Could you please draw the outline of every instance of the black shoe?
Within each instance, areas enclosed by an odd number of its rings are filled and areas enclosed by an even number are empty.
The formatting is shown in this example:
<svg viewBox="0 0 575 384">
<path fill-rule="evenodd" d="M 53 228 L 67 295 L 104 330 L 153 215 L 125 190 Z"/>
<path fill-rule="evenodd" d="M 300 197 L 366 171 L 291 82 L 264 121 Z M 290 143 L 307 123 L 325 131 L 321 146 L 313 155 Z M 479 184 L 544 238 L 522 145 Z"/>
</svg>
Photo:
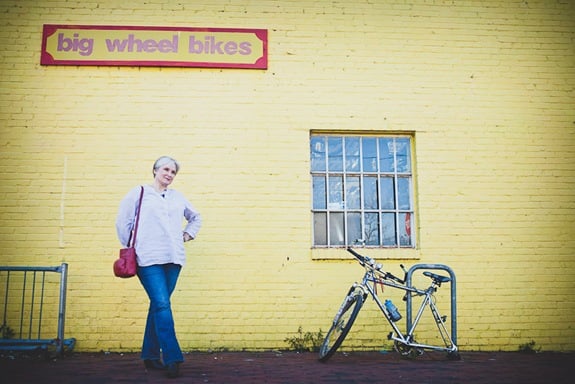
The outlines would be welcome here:
<svg viewBox="0 0 575 384">
<path fill-rule="evenodd" d="M 180 376 L 179 369 L 179 364 L 181 363 L 175 362 L 177 363 L 172 363 L 167 366 L 167 377 L 170 378 L 176 378 Z"/>
<path fill-rule="evenodd" d="M 164 370 L 167 368 L 166 367 L 161 361 L 157 360 L 145 359 L 144 362 L 145 368 L 149 370 Z"/>
</svg>

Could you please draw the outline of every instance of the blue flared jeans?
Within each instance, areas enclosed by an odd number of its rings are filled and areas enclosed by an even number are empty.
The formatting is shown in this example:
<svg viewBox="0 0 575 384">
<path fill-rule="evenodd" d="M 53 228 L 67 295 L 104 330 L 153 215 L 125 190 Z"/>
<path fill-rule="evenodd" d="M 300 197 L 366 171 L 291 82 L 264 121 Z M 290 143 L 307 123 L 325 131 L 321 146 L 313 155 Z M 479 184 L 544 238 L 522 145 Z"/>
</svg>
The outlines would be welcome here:
<svg viewBox="0 0 575 384">
<path fill-rule="evenodd" d="M 143 342 L 141 356 L 142 359 L 158 360 L 161 358 L 166 365 L 183 361 L 183 355 L 176 337 L 174 320 L 172 314 L 170 297 L 175 288 L 181 268 L 181 266 L 176 264 L 163 264 L 143 267 L 138 267 L 137 275 L 149 298 L 150 302 Z"/>
</svg>

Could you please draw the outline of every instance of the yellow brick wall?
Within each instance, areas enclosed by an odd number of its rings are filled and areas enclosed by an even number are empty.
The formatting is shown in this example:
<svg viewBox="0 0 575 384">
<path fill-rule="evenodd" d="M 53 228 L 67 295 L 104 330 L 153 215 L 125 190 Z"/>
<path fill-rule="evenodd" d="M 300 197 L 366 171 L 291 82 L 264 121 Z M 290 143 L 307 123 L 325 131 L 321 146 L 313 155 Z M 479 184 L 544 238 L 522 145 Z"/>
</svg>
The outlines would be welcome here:
<svg viewBox="0 0 575 384">
<path fill-rule="evenodd" d="M 122 281 L 112 276 L 111 266 L 119 248 L 113 227 L 118 203 L 131 186 L 151 181 L 151 163 L 163 153 L 176 157 L 183 165 L 173 187 L 185 193 L 203 214 L 204 226 L 197 240 L 187 245 L 188 260 L 174 297 L 177 331 L 184 350 L 288 348 L 284 338 L 294 336 L 299 326 L 305 331 L 326 330 L 350 283 L 361 276 L 361 269 L 350 261 L 332 259 L 344 251 L 330 251 L 330 260 L 319 260 L 311 248 L 309 137 L 311 130 L 413 133 L 417 195 L 417 249 L 413 252 L 377 252 L 386 267 L 399 274 L 399 264 L 440 263 L 449 265 L 457 275 L 458 341 L 463 350 L 513 350 L 532 341 L 544 350 L 575 350 L 575 283 L 575 2 L 558 0 L 510 1 L 299 1 L 263 0 L 255 2 L 205 1 L 98 1 L 0 0 L 0 168 L 0 265 L 70 265 L 66 336 L 77 338 L 78 351 L 138 350 L 148 302 L 136 279 Z M 40 66 L 42 24 L 71 24 L 263 28 L 269 30 L 269 68 L 265 70 Z M 377 319 L 373 302 L 368 302 L 344 347 L 371 349 L 386 347 L 388 327 Z"/>
</svg>

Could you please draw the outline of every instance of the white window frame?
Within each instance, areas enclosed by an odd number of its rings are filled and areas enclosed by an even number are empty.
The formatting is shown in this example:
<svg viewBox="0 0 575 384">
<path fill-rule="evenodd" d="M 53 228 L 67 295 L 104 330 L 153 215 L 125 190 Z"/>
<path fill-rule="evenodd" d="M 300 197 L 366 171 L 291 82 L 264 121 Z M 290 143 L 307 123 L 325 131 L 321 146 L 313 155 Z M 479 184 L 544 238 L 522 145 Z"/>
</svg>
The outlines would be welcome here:
<svg viewBox="0 0 575 384">
<path fill-rule="evenodd" d="M 384 249 L 416 249 L 415 222 L 413 144 L 413 137 L 409 135 L 385 134 L 362 134 L 358 133 L 342 134 L 333 134 L 313 131 L 310 136 L 310 167 L 312 211 L 312 248 L 343 248 L 351 246 L 360 246 Z M 346 143 L 353 141 L 359 141 L 359 165 L 359 169 L 347 170 Z M 377 169 L 372 171 L 364 169 L 364 138 L 366 142 L 375 142 Z M 341 139 L 341 169 L 330 169 L 330 149 L 328 144 L 330 139 Z M 366 179 L 376 180 L 377 208 L 366 207 L 364 193 Z M 392 140 L 393 166 L 391 171 L 381 169 L 382 152 L 380 147 Z M 393 181 L 393 207 L 384 207 L 381 190 L 382 182 Z M 377 238 L 365 239 L 366 217 L 377 217 L 378 230 Z M 335 181 L 340 180 L 342 200 L 330 203 L 330 178 Z M 353 195 L 348 184 L 351 180 L 359 183 L 353 187 L 359 187 L 359 206 L 348 207 L 347 197 Z M 407 169 L 398 169 L 398 142 L 405 145 L 407 140 Z M 385 235 L 383 217 L 393 217 L 393 242 L 388 241 L 392 238 Z M 360 230 L 352 231 L 351 218 L 355 216 L 356 226 L 358 213 L 360 217 Z M 323 145 L 324 159 L 320 159 L 321 151 L 314 153 L 313 145 Z M 360 242 L 356 242 L 352 235 L 360 233 Z M 400 200 L 404 203 L 407 197 L 407 207 L 401 207 Z M 322 202 L 317 203 L 321 194 L 326 199 Z M 318 159 L 326 163 L 318 168 Z M 314 181 L 324 185 L 316 188 Z M 322 228 L 323 232 L 318 234 L 318 228 Z M 331 220 L 335 217 L 341 218 L 338 220 Z M 399 188 L 400 182 L 404 187 Z"/>
</svg>

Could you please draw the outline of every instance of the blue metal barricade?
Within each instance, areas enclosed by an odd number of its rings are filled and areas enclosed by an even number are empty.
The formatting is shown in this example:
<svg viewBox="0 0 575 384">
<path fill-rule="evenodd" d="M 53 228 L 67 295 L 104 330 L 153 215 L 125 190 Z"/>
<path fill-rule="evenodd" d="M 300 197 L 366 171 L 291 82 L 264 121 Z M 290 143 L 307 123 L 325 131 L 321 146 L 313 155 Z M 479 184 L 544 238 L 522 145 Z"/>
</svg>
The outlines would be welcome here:
<svg viewBox="0 0 575 384">
<path fill-rule="evenodd" d="M 62 354 L 65 349 L 71 351 L 76 343 L 74 338 L 64 339 L 65 323 L 67 282 L 68 266 L 65 262 L 59 266 L 53 267 L 38 267 L 0 266 L 0 318 L 2 322 L 0 338 L 0 350 L 24 350 L 47 349 L 51 346 L 55 347 L 56 353 Z M 58 295 L 56 296 L 53 288 L 58 285 Z M 51 277 L 54 273 L 59 275 L 59 279 Z M 49 333 L 56 337 L 45 337 Z M 57 319 L 51 318 L 57 316 Z"/>
</svg>

